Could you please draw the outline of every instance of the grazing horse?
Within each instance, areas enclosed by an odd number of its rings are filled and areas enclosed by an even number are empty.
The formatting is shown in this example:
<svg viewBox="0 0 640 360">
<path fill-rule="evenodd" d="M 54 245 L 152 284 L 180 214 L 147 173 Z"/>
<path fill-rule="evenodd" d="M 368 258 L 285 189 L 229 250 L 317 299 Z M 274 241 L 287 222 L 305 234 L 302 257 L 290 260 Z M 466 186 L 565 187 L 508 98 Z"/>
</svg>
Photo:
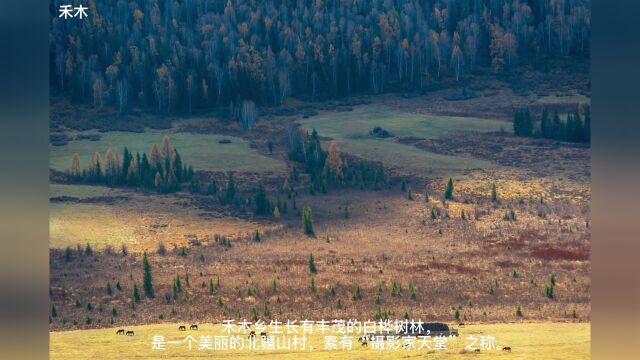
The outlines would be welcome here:
<svg viewBox="0 0 640 360">
<path fill-rule="evenodd" d="M 193 324 L 190 326 L 190 330 L 198 330 L 198 326 L 197 324 Z"/>
<path fill-rule="evenodd" d="M 124 335 L 125 333 L 125 329 L 120 329 L 116 331 L 116 334 L 119 335 Z"/>
<path fill-rule="evenodd" d="M 480 349 L 478 348 L 479 349 L 475 349 L 474 352 L 479 353 L 480 353 Z"/>
<path fill-rule="evenodd" d="M 251 331 L 249 334 L 248 338 L 252 340 L 255 340 L 256 336 L 256 335 L 255 331 Z"/>
<path fill-rule="evenodd" d="M 126 331 L 126 336 L 134 336 L 134 331 L 132 330 L 128 330 L 130 331 Z"/>
<path fill-rule="evenodd" d="M 507 346 L 506 347 L 502 347 L 502 350 L 505 351 L 511 352 L 511 347 Z"/>
<path fill-rule="evenodd" d="M 465 323 L 461 323 L 463 322 L 459 323 L 459 327 L 465 327 Z"/>
<path fill-rule="evenodd" d="M 361 346 L 368 346 L 368 340 L 367 336 L 363 336 L 359 338 L 358 337 L 358 342 L 362 343 L 361 344 Z"/>
<path fill-rule="evenodd" d="M 179 327 L 179 331 L 186 331 L 186 326 L 182 325 L 180 326 Z"/>
</svg>

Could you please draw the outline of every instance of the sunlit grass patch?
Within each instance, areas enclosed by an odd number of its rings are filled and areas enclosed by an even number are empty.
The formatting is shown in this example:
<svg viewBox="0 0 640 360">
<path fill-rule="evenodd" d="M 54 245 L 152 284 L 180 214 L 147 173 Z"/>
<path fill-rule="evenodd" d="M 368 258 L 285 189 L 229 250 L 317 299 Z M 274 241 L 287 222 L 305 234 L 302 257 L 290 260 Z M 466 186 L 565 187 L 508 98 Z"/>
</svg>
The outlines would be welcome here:
<svg viewBox="0 0 640 360">
<path fill-rule="evenodd" d="M 130 198 L 118 201 L 112 204 L 96 203 L 54 202 L 49 205 L 49 247 L 56 248 L 74 247 L 78 244 L 84 245 L 88 243 L 99 249 L 109 245 L 116 249 L 123 244 L 133 251 L 149 250 L 154 252 L 160 243 L 164 243 L 170 250 L 174 245 L 186 247 L 191 239 L 210 239 L 214 234 L 229 235 L 254 231 L 259 226 L 249 221 L 232 217 L 220 216 L 216 217 L 204 216 L 196 209 L 182 206 L 170 198 L 137 194 L 129 194 Z"/>
</svg>

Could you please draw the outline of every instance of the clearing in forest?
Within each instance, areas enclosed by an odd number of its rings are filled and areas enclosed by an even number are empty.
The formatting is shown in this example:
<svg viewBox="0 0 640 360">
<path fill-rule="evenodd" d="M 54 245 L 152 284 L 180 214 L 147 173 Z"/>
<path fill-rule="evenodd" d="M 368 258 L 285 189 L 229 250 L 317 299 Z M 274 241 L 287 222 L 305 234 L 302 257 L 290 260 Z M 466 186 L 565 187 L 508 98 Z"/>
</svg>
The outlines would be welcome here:
<svg viewBox="0 0 640 360">
<path fill-rule="evenodd" d="M 430 139 L 453 133 L 472 132 L 509 131 L 510 124 L 496 120 L 462 117 L 428 115 L 412 113 L 377 105 L 370 105 L 356 108 L 352 111 L 326 113 L 300 121 L 302 125 L 310 129 L 315 128 L 321 136 L 333 138 L 343 151 L 365 159 L 378 161 L 405 174 L 414 174 L 432 176 L 442 176 L 468 169 L 488 168 L 495 165 L 487 161 L 467 157 L 438 154 L 397 142 L 398 138 L 419 138 Z M 369 133 L 378 126 L 390 133 L 390 137 L 375 137 Z"/>
</svg>

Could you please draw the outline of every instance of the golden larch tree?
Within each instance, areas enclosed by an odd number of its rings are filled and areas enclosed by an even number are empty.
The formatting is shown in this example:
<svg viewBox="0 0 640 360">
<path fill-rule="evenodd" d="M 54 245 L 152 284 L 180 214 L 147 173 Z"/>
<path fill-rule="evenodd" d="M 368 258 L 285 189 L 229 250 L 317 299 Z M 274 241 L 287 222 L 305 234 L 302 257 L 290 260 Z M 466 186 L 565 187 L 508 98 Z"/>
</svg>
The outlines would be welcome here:
<svg viewBox="0 0 640 360">
<path fill-rule="evenodd" d="M 154 143 L 151 150 L 150 155 L 150 164 L 153 169 L 159 165 L 162 165 L 163 158 L 162 155 L 159 150 L 157 144 Z"/>
<path fill-rule="evenodd" d="M 169 138 L 166 134 L 163 138 L 162 149 L 162 155 L 164 159 L 168 158 L 172 161 L 173 161 L 172 157 L 175 156 L 172 154 L 174 154 Z"/>
<path fill-rule="evenodd" d="M 328 175 L 332 181 L 337 182 L 341 182 L 343 178 L 343 171 L 342 173 L 343 164 L 340 152 L 336 143 L 332 141 L 329 146 L 327 153 L 327 157 L 325 163 L 325 169 Z"/>
<path fill-rule="evenodd" d="M 71 167 L 71 172 L 70 170 L 71 176 L 75 177 L 80 176 L 81 172 L 80 161 L 78 153 L 74 153 L 72 156 Z"/>
<path fill-rule="evenodd" d="M 112 149 L 110 148 L 105 152 L 105 157 L 104 172 L 106 176 L 117 176 L 118 170 L 118 163 L 117 158 Z"/>
</svg>

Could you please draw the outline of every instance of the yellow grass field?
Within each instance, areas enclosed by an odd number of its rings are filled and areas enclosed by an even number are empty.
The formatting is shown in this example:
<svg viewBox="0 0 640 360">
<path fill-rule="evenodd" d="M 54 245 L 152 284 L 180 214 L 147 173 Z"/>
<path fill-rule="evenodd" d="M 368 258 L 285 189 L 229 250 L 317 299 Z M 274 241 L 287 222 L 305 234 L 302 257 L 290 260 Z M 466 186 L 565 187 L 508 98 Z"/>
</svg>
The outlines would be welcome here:
<svg viewBox="0 0 640 360">
<path fill-rule="evenodd" d="M 361 346 L 354 337 L 352 350 L 324 350 L 325 336 L 316 332 L 314 326 L 314 334 L 307 335 L 306 350 L 292 351 L 264 350 L 228 350 L 224 351 L 198 350 L 198 345 L 194 342 L 190 351 L 186 342 L 179 344 L 167 344 L 164 351 L 152 350 L 153 337 L 157 335 L 164 336 L 165 341 L 183 341 L 190 335 L 197 341 L 202 336 L 217 336 L 224 335 L 222 326 L 201 324 L 198 330 L 178 331 L 178 324 L 160 324 L 131 327 L 126 330 L 135 330 L 135 336 L 115 335 L 116 328 L 50 332 L 50 360 L 75 359 L 194 359 L 198 358 L 269 359 L 394 359 L 415 358 L 448 359 L 484 358 L 521 359 L 561 359 L 565 360 L 590 358 L 590 323 L 513 323 L 511 324 L 491 324 L 469 325 L 460 329 L 460 337 L 447 339 L 447 350 L 430 350 L 426 349 L 414 350 L 379 350 Z M 512 348 L 512 352 L 496 350 L 483 350 L 479 353 L 463 351 L 464 347 L 471 343 L 470 336 L 478 339 L 482 336 L 493 336 L 496 346 L 508 346 Z"/>
<path fill-rule="evenodd" d="M 183 199 L 166 196 L 154 196 L 97 186 L 70 185 L 54 184 L 50 186 L 51 196 L 70 196 L 80 199 L 85 199 L 98 196 L 126 196 L 126 200 L 120 200 L 112 204 L 94 203 L 55 202 L 49 204 L 49 248 L 62 248 L 88 244 L 97 249 L 102 249 L 109 245 L 118 250 L 123 243 L 133 251 L 149 250 L 154 251 L 160 243 L 164 243 L 170 250 L 174 244 L 178 246 L 187 246 L 190 239 L 202 239 L 217 234 L 230 236 L 252 232 L 263 227 L 248 220 L 216 214 L 204 214 L 198 209 L 182 205 Z"/>
</svg>

